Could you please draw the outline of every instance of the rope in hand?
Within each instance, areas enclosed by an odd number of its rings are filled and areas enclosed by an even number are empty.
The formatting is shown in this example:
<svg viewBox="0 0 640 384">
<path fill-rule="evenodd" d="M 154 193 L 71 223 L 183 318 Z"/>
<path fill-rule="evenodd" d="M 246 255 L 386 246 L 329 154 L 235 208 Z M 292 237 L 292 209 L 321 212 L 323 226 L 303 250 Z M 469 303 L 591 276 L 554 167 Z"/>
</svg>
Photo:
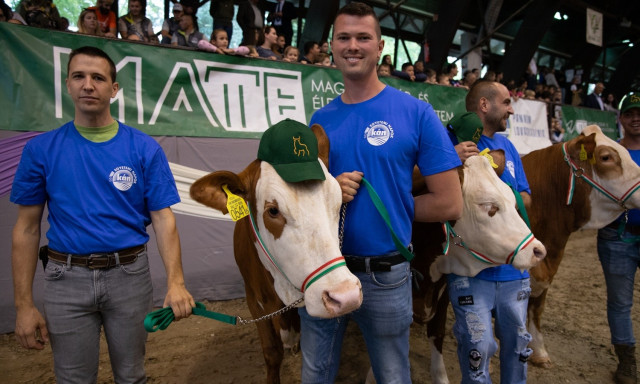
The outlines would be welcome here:
<svg viewBox="0 0 640 384">
<path fill-rule="evenodd" d="M 166 307 L 147 314 L 144 321 L 144 327 L 147 332 L 153 332 L 166 329 L 175 318 L 171 307 Z M 237 321 L 237 317 L 207 310 L 204 304 L 200 302 L 196 302 L 196 306 L 192 309 L 192 313 L 195 315 L 206 317 L 233 325 L 236 325 Z"/>
</svg>

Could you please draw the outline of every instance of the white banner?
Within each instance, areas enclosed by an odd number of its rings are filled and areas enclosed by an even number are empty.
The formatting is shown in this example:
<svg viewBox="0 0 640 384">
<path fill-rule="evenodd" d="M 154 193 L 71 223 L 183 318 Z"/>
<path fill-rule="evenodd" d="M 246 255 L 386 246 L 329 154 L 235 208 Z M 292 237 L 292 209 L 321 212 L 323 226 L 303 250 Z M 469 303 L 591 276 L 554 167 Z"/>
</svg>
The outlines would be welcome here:
<svg viewBox="0 0 640 384">
<path fill-rule="evenodd" d="M 602 43 L 603 17 L 602 13 L 595 11 L 591 9 L 587 8 L 587 12 L 586 14 L 587 18 L 586 23 L 586 42 L 602 47 Z"/>
<path fill-rule="evenodd" d="M 514 113 L 508 120 L 508 127 L 505 134 L 514 145 L 521 156 L 526 154 L 534 150 L 540 149 L 551 145 L 549 137 L 549 130 L 545 103 L 535 100 L 519 99 L 516 101 L 511 100 Z"/>
</svg>

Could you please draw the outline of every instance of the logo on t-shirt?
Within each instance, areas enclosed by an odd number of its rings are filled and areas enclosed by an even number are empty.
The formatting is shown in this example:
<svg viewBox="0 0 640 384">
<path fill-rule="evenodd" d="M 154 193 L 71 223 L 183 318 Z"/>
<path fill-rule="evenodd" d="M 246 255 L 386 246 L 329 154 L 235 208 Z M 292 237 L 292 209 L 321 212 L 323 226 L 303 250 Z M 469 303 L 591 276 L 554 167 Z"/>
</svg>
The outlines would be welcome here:
<svg viewBox="0 0 640 384">
<path fill-rule="evenodd" d="M 515 166 L 513 162 L 514 161 L 508 160 L 506 163 L 506 167 L 509 171 L 512 177 L 515 179 Z"/>
<path fill-rule="evenodd" d="M 126 191 L 130 189 L 137 181 L 137 177 L 135 173 L 132 168 L 125 166 L 121 166 L 114 169 L 109 175 L 109 179 L 118 190 L 122 191 Z"/>
<path fill-rule="evenodd" d="M 393 130 L 390 124 L 384 121 L 377 121 L 371 124 L 365 129 L 364 136 L 371 145 L 376 146 L 380 146 L 386 143 L 394 135 Z"/>
</svg>

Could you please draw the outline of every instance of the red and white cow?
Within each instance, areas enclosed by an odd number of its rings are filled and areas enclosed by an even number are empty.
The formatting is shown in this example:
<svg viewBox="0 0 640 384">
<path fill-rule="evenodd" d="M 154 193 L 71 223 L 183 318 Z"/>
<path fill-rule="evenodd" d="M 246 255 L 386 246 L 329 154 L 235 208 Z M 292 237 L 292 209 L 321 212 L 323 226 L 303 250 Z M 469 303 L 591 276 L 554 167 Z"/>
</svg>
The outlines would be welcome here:
<svg viewBox="0 0 640 384">
<path fill-rule="evenodd" d="M 540 322 L 548 289 L 563 257 L 565 246 L 571 233 L 580 229 L 590 229 L 601 228 L 615 220 L 625 209 L 640 208 L 640 193 L 633 193 L 640 185 L 640 169 L 631 158 L 626 149 L 603 134 L 598 126 L 593 125 L 585 128 L 581 134 L 572 140 L 532 152 L 522 158 L 523 165 L 532 193 L 532 201 L 529 215 L 533 232 L 537 238 L 541 240 L 547 249 L 548 254 L 544 261 L 530 271 L 532 278 L 532 292 L 529 302 L 528 323 L 533 339 L 530 345 L 534 352 L 529 361 L 538 366 L 551 367 L 551 361 L 544 344 L 540 326 Z M 583 174 L 587 179 L 581 178 Z"/>
<path fill-rule="evenodd" d="M 500 167 L 497 171 L 493 169 L 486 158 L 482 156 L 474 156 L 467 159 L 460 172 L 464 205 L 461 218 L 453 224 L 453 231 L 459 237 L 451 239 L 448 255 L 442 255 L 442 245 L 447 241 L 439 223 L 414 223 L 412 239 L 416 256 L 413 262 L 413 267 L 425 276 L 418 292 L 414 291 L 414 321 L 427 324 L 427 333 L 431 346 L 431 374 L 433 383 L 448 383 L 442 352 L 447 310 L 449 303 L 446 284 L 446 279 L 441 276 L 447 273 L 474 276 L 484 268 L 511 262 L 517 269 L 528 269 L 538 264 L 546 255 L 546 250 L 542 243 L 533 237 L 531 232 L 516 210 L 516 201 L 512 190 L 500 180 L 496 172 L 501 173 L 504 168 L 504 152 L 492 150 L 491 154 Z M 418 195 L 425 192 L 414 185 L 413 195 Z"/>
<path fill-rule="evenodd" d="M 337 231 L 341 201 L 341 190 L 336 180 L 327 171 L 329 144 L 323 129 L 315 124 L 312 129 L 318 140 L 320 162 L 327 180 L 311 180 L 295 183 L 286 183 L 269 163 L 256 159 L 238 174 L 227 171 L 214 172 L 196 181 L 191 188 L 192 199 L 227 214 L 227 198 L 223 185 L 247 202 L 263 245 L 258 242 L 249 217 L 237 221 L 234 232 L 234 255 L 244 280 L 248 306 L 253 317 L 258 318 L 276 311 L 304 297 L 304 304 L 311 315 L 323 318 L 337 317 L 355 310 L 361 305 L 362 295 L 360 282 L 346 267 L 340 250 Z M 283 356 L 283 346 L 296 344 L 299 339 L 299 318 L 295 310 L 255 324 L 258 328 L 267 368 L 267 383 L 280 383 L 279 371 Z M 263 248 L 269 250 L 270 258 Z M 324 275 L 320 271 L 330 271 Z"/>
</svg>

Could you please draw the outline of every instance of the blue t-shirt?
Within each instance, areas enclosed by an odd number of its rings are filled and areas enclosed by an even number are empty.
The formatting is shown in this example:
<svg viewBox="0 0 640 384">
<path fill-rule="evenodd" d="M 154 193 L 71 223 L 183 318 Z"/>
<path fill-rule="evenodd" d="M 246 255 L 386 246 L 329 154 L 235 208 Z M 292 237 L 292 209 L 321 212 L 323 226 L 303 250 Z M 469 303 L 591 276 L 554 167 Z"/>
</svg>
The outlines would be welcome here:
<svg viewBox="0 0 640 384">
<path fill-rule="evenodd" d="M 526 178 L 520 157 L 514 145 L 505 137 L 499 134 L 495 134 L 492 139 L 483 134 L 477 144 L 478 150 L 482 151 L 485 147 L 491 150 L 498 149 L 504 150 L 505 154 L 505 169 L 500 179 L 506 183 L 511 185 L 519 192 L 523 192 L 531 193 L 528 182 Z M 476 278 L 492 281 L 511 281 L 530 277 L 528 271 L 521 272 L 517 269 L 510 265 L 502 265 L 485 269 L 476 275 Z"/>
<path fill-rule="evenodd" d="M 114 251 L 146 243 L 149 238 L 145 227 L 151 223 L 150 213 L 170 206 L 180 201 L 174 179 L 163 151 L 156 141 L 144 133 L 120 123 L 116 136 L 106 142 L 94 143 L 81 136 L 72 121 L 57 129 L 37 136 L 26 144 L 12 187 L 10 201 L 22 205 L 34 205 L 47 203 L 49 228 L 47 236 L 51 248 L 64 253 L 83 254 Z"/>
<path fill-rule="evenodd" d="M 389 213 L 391 223 L 399 239 L 406 245 L 410 243 L 412 223 L 414 216 L 414 201 L 411 193 L 413 167 L 417 165 L 423 175 L 432 175 L 460 166 L 460 161 L 440 121 L 429 104 L 387 85 L 378 95 L 364 102 L 345 105 L 339 97 L 313 115 L 310 124 L 318 123 L 326 130 L 330 143 L 329 172 L 336 177 L 344 172 L 361 171 L 379 195 Z M 343 244 L 343 254 L 365 256 L 376 256 L 396 251 L 390 232 L 371 200 L 363 184 L 354 199 L 347 207 Z"/>
</svg>

